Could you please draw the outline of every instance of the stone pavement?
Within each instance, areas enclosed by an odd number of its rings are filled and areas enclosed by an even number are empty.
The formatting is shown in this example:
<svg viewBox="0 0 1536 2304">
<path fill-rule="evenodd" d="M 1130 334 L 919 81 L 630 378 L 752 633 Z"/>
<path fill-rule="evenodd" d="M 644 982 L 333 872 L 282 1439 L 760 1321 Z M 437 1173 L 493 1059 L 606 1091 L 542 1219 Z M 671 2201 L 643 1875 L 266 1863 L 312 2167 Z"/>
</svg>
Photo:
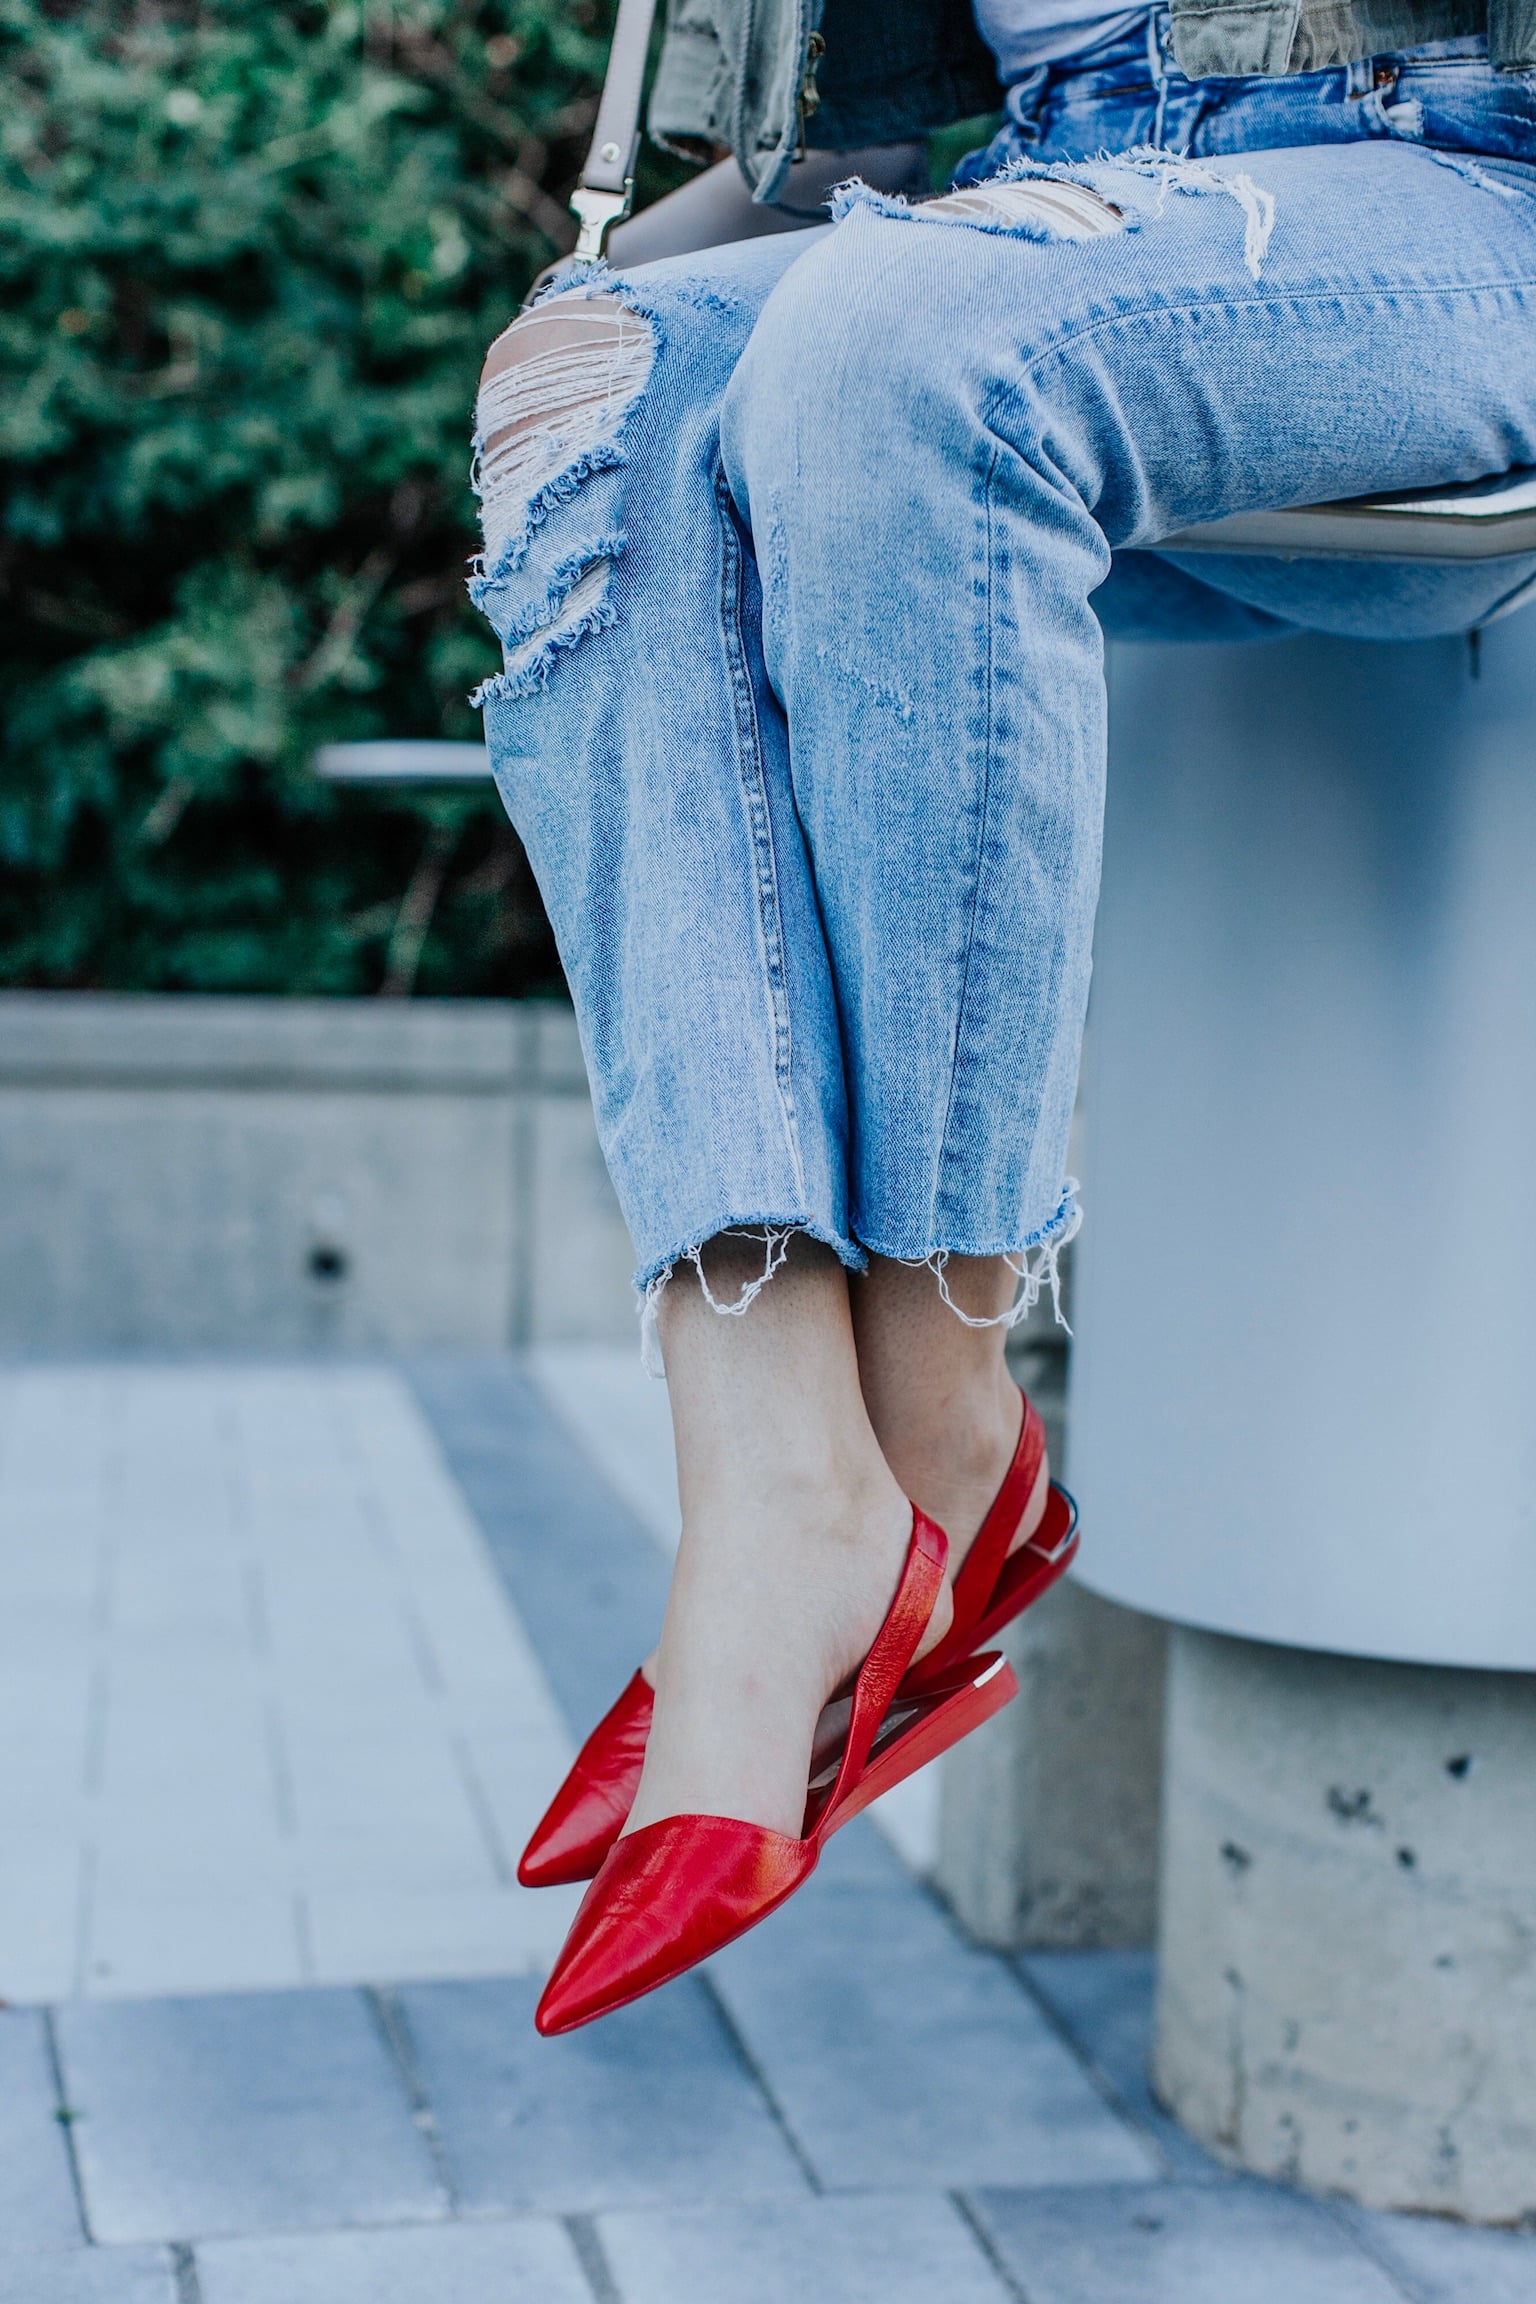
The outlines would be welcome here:
<svg viewBox="0 0 1536 2304">
<path fill-rule="evenodd" d="M 0 1527 L 4 1532 L 0 1691 L 0 1995 L 27 2000 L 539 1968 L 557 1948 L 571 1899 L 532 1896 L 514 1883 L 515 1856 L 570 1748 L 568 1732 L 462 1498 L 399 1376 L 385 1371 L 203 1368 L 27 1369 L 0 1378 Z"/>
<path fill-rule="evenodd" d="M 1144 2083 L 1151 1971 L 1142 1955 L 1053 1955 L 1010 1962 L 970 1949 L 868 1819 L 847 1829 L 795 1904 L 699 1973 L 565 2042 L 539 2042 L 529 2016 L 562 1912 L 510 1882 L 508 1855 L 578 1730 L 608 1701 L 654 1628 L 666 1577 L 667 1495 L 635 1472 L 651 1410 L 612 1366 L 570 1358 L 529 1374 L 506 1362 L 348 1369 L 27 1370 L 0 1377 L 0 1986 L 13 2005 L 0 2014 L 0 2304 L 969 2304 L 1536 2304 L 1536 2239 L 1356 2214 L 1228 2176 L 1161 2117 Z M 619 1451 L 631 1474 L 627 1496 L 597 1469 Z"/>
</svg>

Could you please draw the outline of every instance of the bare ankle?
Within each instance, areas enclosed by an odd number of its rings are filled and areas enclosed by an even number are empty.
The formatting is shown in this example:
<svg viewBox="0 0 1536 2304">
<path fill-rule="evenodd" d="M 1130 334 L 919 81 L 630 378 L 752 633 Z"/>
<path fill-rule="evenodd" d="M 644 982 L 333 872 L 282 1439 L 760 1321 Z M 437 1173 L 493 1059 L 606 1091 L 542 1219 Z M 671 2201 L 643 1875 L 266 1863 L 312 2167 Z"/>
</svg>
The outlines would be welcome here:
<svg viewBox="0 0 1536 2304">
<path fill-rule="evenodd" d="M 926 1450 L 942 1454 L 954 1467 L 957 1476 L 984 1475 L 1002 1457 L 1006 1463 L 1017 1444 L 1022 1411 L 1020 1391 L 1003 1363 L 994 1368 L 978 1369 L 931 1391 L 926 1402 L 905 1419 L 915 1438 Z"/>
</svg>

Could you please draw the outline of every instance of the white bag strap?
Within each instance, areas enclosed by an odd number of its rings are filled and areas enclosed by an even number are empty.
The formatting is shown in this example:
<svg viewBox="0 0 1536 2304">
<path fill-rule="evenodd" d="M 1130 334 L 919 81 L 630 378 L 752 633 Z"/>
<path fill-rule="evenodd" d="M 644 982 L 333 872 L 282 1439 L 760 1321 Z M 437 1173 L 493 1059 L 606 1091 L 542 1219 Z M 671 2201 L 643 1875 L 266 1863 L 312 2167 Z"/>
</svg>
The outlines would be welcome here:
<svg viewBox="0 0 1536 2304">
<path fill-rule="evenodd" d="M 643 82 L 657 0 L 620 0 L 607 70 L 592 138 L 578 185 L 569 203 L 581 226 L 572 261 L 577 266 L 591 266 L 601 260 L 608 229 L 631 213 Z"/>
</svg>

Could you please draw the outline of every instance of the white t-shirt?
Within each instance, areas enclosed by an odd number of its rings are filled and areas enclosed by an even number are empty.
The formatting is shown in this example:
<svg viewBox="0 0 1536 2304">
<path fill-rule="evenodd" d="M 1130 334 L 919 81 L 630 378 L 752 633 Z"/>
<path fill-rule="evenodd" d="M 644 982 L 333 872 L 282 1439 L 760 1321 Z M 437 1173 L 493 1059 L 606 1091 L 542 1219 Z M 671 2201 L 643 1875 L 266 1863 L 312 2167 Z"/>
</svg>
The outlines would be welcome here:
<svg viewBox="0 0 1536 2304">
<path fill-rule="evenodd" d="M 1102 0 L 973 0 L 978 29 L 997 60 L 1000 77 L 1009 86 L 1038 65 L 1080 53 L 1121 32 L 1149 13 L 1147 7 L 1107 8 Z"/>
</svg>

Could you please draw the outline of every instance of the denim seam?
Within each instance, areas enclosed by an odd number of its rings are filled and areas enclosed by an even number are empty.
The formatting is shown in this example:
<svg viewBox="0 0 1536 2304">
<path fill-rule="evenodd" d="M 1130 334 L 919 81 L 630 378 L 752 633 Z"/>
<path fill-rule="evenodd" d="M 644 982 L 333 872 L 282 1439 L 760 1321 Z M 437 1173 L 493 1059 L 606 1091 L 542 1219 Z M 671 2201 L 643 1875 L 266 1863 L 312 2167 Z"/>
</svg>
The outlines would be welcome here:
<svg viewBox="0 0 1536 2304">
<path fill-rule="evenodd" d="M 978 412 L 980 422 L 1017 453 L 1023 453 L 1000 428 L 997 419 L 1010 402 L 1022 398 L 1024 385 L 1038 378 L 1039 372 L 1085 343 L 1092 343 L 1123 327 L 1144 325 L 1149 320 L 1169 321 L 1207 314 L 1212 308 L 1208 301 L 1192 301 L 1176 304 L 1150 300 L 1127 311 L 1102 315 L 1076 326 L 1037 351 L 1013 378 L 1000 378 Z M 1363 290 L 1348 300 L 1355 304 L 1384 305 L 1409 299 L 1467 298 L 1505 289 L 1529 299 L 1536 295 L 1536 279 L 1529 281 L 1486 282 L 1454 287 Z M 1226 318 L 1238 313 L 1263 312 L 1276 315 L 1302 304 L 1338 304 L 1345 292 L 1332 289 L 1230 299 L 1221 307 Z M 1133 530 L 1131 536 L 1115 540 L 1112 548 L 1116 551 L 1154 544 L 1156 537 L 1142 537 Z M 1084 509 L 1097 526 L 1096 507 L 1084 505 Z"/>
<path fill-rule="evenodd" d="M 1526 280 L 1508 279 L 1454 285 L 1386 287 L 1351 292 L 1337 286 L 1265 296 L 1226 297 L 1220 307 L 1223 317 L 1250 311 L 1276 315 L 1306 304 L 1382 304 L 1449 297 L 1458 299 L 1507 291 L 1530 298 L 1536 295 L 1536 275 Z M 1210 299 L 1173 303 L 1149 299 L 1129 309 L 1101 315 L 1074 326 L 1038 350 L 1023 367 L 1017 379 L 1000 379 L 982 415 L 986 422 L 990 411 L 1008 398 L 1045 363 L 1118 328 L 1155 319 L 1168 320 L 1209 314 L 1214 308 Z"/>
<path fill-rule="evenodd" d="M 995 735 L 995 666 L 993 642 L 994 548 L 993 488 L 1000 451 L 994 438 L 982 478 L 980 509 L 984 542 L 985 595 L 983 676 L 981 790 L 977 807 L 970 910 L 960 982 L 945 1115 L 940 1137 L 934 1184 L 933 1220 L 936 1224 L 946 1199 L 945 1173 L 950 1161 L 951 1130 L 966 1029 L 966 1012 L 982 886 Z"/>
<path fill-rule="evenodd" d="M 775 1083 L 796 1187 L 804 1195 L 805 1176 L 792 1081 L 792 1034 L 776 866 L 756 702 L 741 636 L 743 548 L 734 520 L 723 467 L 716 463 L 714 489 L 722 536 L 721 616 L 726 657 L 737 726 L 738 775 L 746 811 L 757 889 L 757 911 L 772 1028 Z"/>
</svg>

